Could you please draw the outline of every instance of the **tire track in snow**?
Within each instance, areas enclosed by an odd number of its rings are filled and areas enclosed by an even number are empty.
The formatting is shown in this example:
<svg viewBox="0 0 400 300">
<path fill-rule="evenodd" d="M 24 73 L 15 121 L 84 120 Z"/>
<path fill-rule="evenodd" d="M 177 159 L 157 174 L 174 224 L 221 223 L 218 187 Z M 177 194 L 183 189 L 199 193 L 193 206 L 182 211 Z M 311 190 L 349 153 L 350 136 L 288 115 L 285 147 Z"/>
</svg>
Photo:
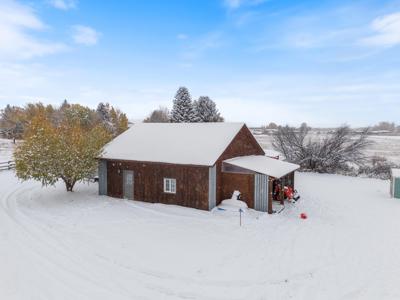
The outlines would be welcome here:
<svg viewBox="0 0 400 300">
<path fill-rule="evenodd" d="M 53 243 L 50 242 L 50 236 L 49 231 L 45 232 L 42 226 L 41 232 L 46 234 L 46 238 L 42 238 L 42 235 L 38 234 L 39 231 L 34 232 L 32 225 L 35 225 L 33 220 L 29 220 L 29 226 L 26 226 L 19 217 L 23 216 L 18 210 L 16 204 L 21 195 L 25 195 L 35 189 L 40 189 L 40 187 L 32 186 L 25 187 L 28 183 L 23 183 L 19 188 L 15 189 L 1 197 L 1 204 L 3 211 L 13 223 L 14 235 L 13 243 L 17 244 L 21 249 L 25 249 L 25 254 L 31 257 L 32 261 L 40 261 L 45 265 L 53 265 L 57 271 L 54 277 L 47 275 L 42 272 L 41 276 L 46 277 L 50 280 L 60 277 L 59 273 L 67 273 L 72 278 L 71 282 L 74 282 L 73 287 L 69 281 L 63 281 L 59 280 L 57 283 L 63 285 L 66 290 L 72 291 L 77 282 L 77 276 L 87 284 L 92 284 L 95 289 L 101 290 L 105 293 L 115 297 L 120 291 L 106 286 L 108 282 L 99 278 L 96 281 L 96 272 L 88 272 L 81 267 L 85 265 L 85 262 L 76 257 L 69 255 L 75 251 L 67 248 L 58 240 L 54 241 L 54 236 L 52 237 Z M 124 295 L 119 296 L 131 300 L 132 293 Z M 85 290 L 84 286 L 79 290 L 80 294 Z M 14 239 L 20 235 L 24 238 Z M 84 296 L 82 295 L 76 294 L 76 296 Z M 88 298 L 91 294 L 86 294 Z M 53 252 L 50 254 L 49 249 Z"/>
<path fill-rule="evenodd" d="M 309 273 L 318 273 L 318 269 L 310 269 L 281 278 L 271 278 L 274 274 L 269 278 L 262 278 L 254 280 L 215 280 L 193 276 L 180 276 L 170 272 L 164 272 L 135 265 L 131 266 L 120 263 L 108 256 L 89 255 L 94 252 L 75 249 L 76 244 L 68 242 L 63 239 L 63 233 L 54 229 L 49 229 L 46 225 L 29 215 L 28 211 L 19 209 L 18 201 L 35 201 L 34 191 L 39 190 L 40 186 L 33 186 L 29 183 L 24 183 L 16 187 L 12 187 L 9 193 L 0 197 L 3 212 L 7 214 L 11 227 L 15 225 L 18 238 L 15 242 L 22 248 L 27 248 L 24 253 L 27 259 L 40 261 L 45 266 L 39 275 L 45 277 L 51 282 L 55 281 L 66 294 L 81 299 L 80 297 L 93 298 L 92 294 L 85 285 L 89 285 L 93 289 L 101 290 L 104 294 L 113 295 L 112 299 L 130 299 L 134 298 L 155 299 L 159 298 L 204 299 L 222 299 L 221 295 L 226 295 L 224 299 L 241 299 L 241 295 L 254 293 L 253 289 L 257 288 L 256 294 L 258 298 L 266 291 L 274 286 L 278 289 L 293 284 L 300 284 L 311 279 Z M 176 224 L 170 220 L 181 220 L 182 216 L 162 212 L 138 205 L 134 208 L 143 211 L 149 215 L 154 215 L 165 218 L 172 225 Z M 196 217 L 189 216 L 185 218 L 201 223 L 203 216 Z M 220 220 L 215 220 L 216 226 L 230 225 L 230 219 L 221 225 Z M 104 248 L 115 250 L 112 245 L 105 244 Z M 122 253 L 127 253 L 133 249 L 121 249 Z M 109 278 L 101 272 L 105 270 L 110 273 Z M 277 226 L 287 221 L 283 217 Z M 210 217 L 206 221 L 214 222 L 214 218 Z M 247 230 L 246 235 L 256 235 Z M 77 284 L 77 276 L 82 283 Z M 68 293 L 72 288 L 76 290 Z M 127 280 L 121 281 L 124 276 Z"/>
</svg>

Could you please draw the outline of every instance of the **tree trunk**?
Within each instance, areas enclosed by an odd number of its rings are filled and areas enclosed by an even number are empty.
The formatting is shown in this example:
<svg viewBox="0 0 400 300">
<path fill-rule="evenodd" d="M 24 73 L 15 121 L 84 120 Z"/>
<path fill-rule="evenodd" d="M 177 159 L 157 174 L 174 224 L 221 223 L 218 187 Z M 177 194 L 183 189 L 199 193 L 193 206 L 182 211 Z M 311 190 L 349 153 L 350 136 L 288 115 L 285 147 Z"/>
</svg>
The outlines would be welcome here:
<svg viewBox="0 0 400 300">
<path fill-rule="evenodd" d="M 68 192 L 72 192 L 73 190 L 74 184 L 75 186 L 76 181 L 72 180 L 70 180 L 63 178 L 63 180 L 66 186 L 66 189 Z"/>
</svg>

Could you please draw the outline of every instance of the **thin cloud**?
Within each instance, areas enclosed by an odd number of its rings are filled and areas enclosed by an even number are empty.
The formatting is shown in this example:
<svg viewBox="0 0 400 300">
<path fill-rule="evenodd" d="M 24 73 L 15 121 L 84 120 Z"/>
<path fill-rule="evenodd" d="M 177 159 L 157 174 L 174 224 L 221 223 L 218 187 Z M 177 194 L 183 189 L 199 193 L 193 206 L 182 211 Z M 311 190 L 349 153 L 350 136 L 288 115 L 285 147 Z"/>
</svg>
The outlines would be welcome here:
<svg viewBox="0 0 400 300">
<path fill-rule="evenodd" d="M 370 27 L 376 33 L 360 40 L 360 43 L 364 45 L 373 46 L 392 47 L 400 44 L 400 12 L 385 15 L 377 18 L 373 20 Z"/>
<path fill-rule="evenodd" d="M 230 9 L 237 9 L 242 6 L 253 6 L 258 5 L 267 1 L 269 0 L 224 0 L 224 5 Z"/>
<path fill-rule="evenodd" d="M 215 32 L 210 32 L 196 40 L 186 47 L 183 53 L 183 57 L 186 61 L 190 61 L 201 57 L 208 51 L 214 49 L 220 48 L 224 44 L 222 32 L 217 31 Z"/>
<path fill-rule="evenodd" d="M 177 35 L 177 39 L 182 40 L 184 40 L 188 39 L 188 35 L 183 33 L 181 33 Z"/>
<path fill-rule="evenodd" d="M 12 58 L 17 59 L 28 59 L 33 57 L 56 53 L 65 50 L 66 46 L 61 43 L 40 40 L 32 35 L 31 32 L 36 31 L 42 31 L 46 29 L 46 25 L 40 20 L 31 7 L 17 3 L 18 2 L 5 0 L 0 2 L 0 58 L 8 59 Z"/>
<path fill-rule="evenodd" d="M 73 33 L 72 37 L 75 43 L 87 46 L 91 46 L 97 44 L 101 34 L 94 29 L 90 27 L 81 25 L 76 25 L 72 27 L 73 31 Z"/>
<path fill-rule="evenodd" d="M 76 8 L 77 2 L 76 0 L 50 0 L 49 3 L 51 5 L 55 8 L 62 10 L 69 10 L 75 8 Z"/>
</svg>

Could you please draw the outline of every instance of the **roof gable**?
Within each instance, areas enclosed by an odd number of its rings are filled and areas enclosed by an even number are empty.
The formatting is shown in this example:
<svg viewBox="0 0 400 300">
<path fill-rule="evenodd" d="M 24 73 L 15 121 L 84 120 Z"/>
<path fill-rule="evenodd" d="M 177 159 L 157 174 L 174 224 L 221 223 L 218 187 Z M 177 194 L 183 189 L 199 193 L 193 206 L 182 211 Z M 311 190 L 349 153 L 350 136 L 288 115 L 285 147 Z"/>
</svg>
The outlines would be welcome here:
<svg viewBox="0 0 400 300">
<path fill-rule="evenodd" d="M 193 165 L 199 165 L 212 166 L 228 146 L 243 126 L 245 126 L 244 123 L 228 123 L 222 122 L 220 123 L 138 123 L 117 137 L 105 146 L 101 158 L 112 159 L 142 161 Z"/>
</svg>

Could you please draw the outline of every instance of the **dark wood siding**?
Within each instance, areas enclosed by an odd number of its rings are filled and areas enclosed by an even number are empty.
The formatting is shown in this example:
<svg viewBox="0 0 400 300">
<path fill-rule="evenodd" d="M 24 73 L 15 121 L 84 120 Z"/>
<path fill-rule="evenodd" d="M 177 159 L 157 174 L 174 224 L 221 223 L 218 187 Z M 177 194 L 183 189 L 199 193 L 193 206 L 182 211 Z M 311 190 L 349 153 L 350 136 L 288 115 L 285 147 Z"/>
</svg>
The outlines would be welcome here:
<svg viewBox="0 0 400 300">
<path fill-rule="evenodd" d="M 107 160 L 108 196 L 122 198 L 123 196 L 122 170 L 134 170 L 134 200 L 153 202 L 168 204 L 173 204 L 201 209 L 208 210 L 208 182 L 209 168 L 205 166 L 199 166 L 181 165 L 147 162 Z M 163 178 L 172 178 L 176 179 L 176 194 L 164 193 L 163 186 Z"/>
<path fill-rule="evenodd" d="M 222 162 L 227 159 L 240 156 L 255 155 L 265 155 L 265 153 L 252 134 L 245 124 L 216 162 L 217 171 L 217 189 L 216 193 L 217 205 L 223 200 L 231 197 L 233 191 L 238 190 L 243 193 L 243 198 L 247 201 L 250 208 L 254 208 L 254 175 L 242 174 L 232 174 L 222 173 Z"/>
<path fill-rule="evenodd" d="M 233 190 L 239 190 L 242 194 L 242 201 L 245 201 L 250 208 L 254 208 L 254 174 L 249 174 L 227 173 L 222 173 L 221 175 L 222 177 L 221 200 L 231 198 Z"/>
</svg>

